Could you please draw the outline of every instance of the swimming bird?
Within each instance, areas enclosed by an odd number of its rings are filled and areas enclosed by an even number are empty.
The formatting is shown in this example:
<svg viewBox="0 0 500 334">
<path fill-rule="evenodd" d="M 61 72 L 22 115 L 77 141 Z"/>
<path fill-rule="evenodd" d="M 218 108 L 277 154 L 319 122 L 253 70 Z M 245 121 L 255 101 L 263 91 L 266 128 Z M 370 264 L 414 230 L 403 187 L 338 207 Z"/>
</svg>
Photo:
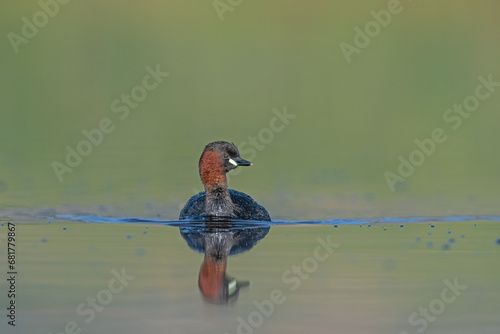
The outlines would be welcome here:
<svg viewBox="0 0 500 334">
<path fill-rule="evenodd" d="M 228 188 L 227 182 L 226 173 L 240 166 L 251 166 L 252 163 L 241 158 L 238 149 L 234 144 L 224 141 L 216 141 L 206 145 L 199 160 L 199 174 L 206 190 L 191 197 L 180 213 L 179 220 L 201 218 L 271 221 L 270 215 L 265 208 L 260 205 L 248 195 Z"/>
</svg>

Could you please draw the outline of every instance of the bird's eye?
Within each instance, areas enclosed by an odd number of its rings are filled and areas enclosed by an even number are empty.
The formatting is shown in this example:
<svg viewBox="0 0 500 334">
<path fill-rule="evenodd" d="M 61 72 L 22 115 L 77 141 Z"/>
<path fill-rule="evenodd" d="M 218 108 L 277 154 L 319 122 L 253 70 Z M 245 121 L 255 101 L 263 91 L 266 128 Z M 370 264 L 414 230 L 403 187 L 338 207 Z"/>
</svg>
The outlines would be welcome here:
<svg viewBox="0 0 500 334">
<path fill-rule="evenodd" d="M 229 156 L 226 152 L 224 155 L 224 159 L 228 159 L 229 157 Z"/>
</svg>

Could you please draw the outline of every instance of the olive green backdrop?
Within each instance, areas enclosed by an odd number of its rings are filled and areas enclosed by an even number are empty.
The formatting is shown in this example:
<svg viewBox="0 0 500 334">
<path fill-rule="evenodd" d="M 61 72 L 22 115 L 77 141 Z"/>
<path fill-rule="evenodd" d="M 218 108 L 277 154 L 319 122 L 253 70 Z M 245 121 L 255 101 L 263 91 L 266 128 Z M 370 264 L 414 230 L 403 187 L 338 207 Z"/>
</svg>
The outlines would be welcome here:
<svg viewBox="0 0 500 334">
<path fill-rule="evenodd" d="M 212 1 L 73 1 L 66 3 L 28 1 L 3 3 L 0 12 L 0 143 L 0 210 L 10 214 L 33 210 L 49 213 L 84 213 L 104 215 L 176 218 L 179 206 L 202 187 L 197 174 L 197 160 L 205 144 L 216 139 L 229 140 L 241 146 L 242 155 L 255 163 L 230 179 L 230 187 L 246 192 L 268 208 L 274 218 L 305 219 L 415 215 L 498 214 L 500 179 L 500 159 L 498 155 L 500 88 L 483 101 L 455 130 L 442 118 L 447 110 L 475 93 L 479 76 L 500 82 L 499 3 L 495 1 L 401 1 L 398 7 L 394 1 L 219 1 L 218 13 Z M 398 173 L 399 155 L 407 159 L 416 148 L 415 139 L 430 138 L 434 128 L 441 128 L 447 137 L 392 191 L 383 173 Z M 53 168 L 54 161 L 66 165 L 67 146 L 76 150 L 85 137 L 82 131 L 98 128 L 107 119 L 108 132 L 94 138 L 97 145 L 79 147 L 89 154 L 59 180 Z M 133 109 L 120 100 L 123 94 L 133 94 L 141 100 Z M 170 73 L 154 80 L 143 81 L 149 70 Z M 346 58 L 340 45 L 362 46 Z M 285 110 L 290 116 L 284 121 L 274 117 Z M 45 7 L 52 16 L 38 13 Z M 368 28 L 371 36 L 358 33 Z M 384 25 L 375 22 L 375 14 Z"/>
</svg>

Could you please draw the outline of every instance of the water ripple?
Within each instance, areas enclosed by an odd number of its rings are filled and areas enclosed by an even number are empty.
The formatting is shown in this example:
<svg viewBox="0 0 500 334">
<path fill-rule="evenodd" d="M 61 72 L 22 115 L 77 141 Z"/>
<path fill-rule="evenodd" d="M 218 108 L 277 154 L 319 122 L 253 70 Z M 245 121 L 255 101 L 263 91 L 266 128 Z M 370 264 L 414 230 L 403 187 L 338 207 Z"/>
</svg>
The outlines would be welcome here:
<svg viewBox="0 0 500 334">
<path fill-rule="evenodd" d="M 228 223 L 233 227 L 255 227 L 285 225 L 343 225 L 376 224 L 416 223 L 437 222 L 478 221 L 500 221 L 500 216 L 486 216 L 478 215 L 476 216 L 455 216 L 433 217 L 387 217 L 364 219 L 341 219 L 341 218 L 322 220 L 274 220 L 270 222 L 233 220 L 223 221 L 218 221 L 217 224 L 223 226 Z M 205 226 L 208 220 L 170 220 L 150 218 L 130 217 L 110 217 L 88 216 L 66 215 L 57 215 L 57 219 L 63 219 L 74 220 L 93 223 L 150 224 L 155 225 L 164 225 L 180 227 L 190 227 Z"/>
</svg>

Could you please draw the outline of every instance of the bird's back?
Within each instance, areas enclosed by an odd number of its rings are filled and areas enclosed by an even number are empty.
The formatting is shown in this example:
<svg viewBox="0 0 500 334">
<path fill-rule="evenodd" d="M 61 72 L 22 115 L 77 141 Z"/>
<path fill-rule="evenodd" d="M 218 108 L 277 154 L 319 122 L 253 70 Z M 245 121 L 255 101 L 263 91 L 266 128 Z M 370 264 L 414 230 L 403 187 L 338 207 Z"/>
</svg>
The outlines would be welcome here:
<svg viewBox="0 0 500 334">
<path fill-rule="evenodd" d="M 229 193 L 232 201 L 236 206 L 237 208 L 229 218 L 234 219 L 264 221 L 271 221 L 270 215 L 265 208 L 260 205 L 248 195 L 241 192 L 229 189 Z M 206 196 L 205 192 L 200 192 L 189 199 L 187 203 L 180 213 L 179 220 L 188 219 L 198 217 L 209 217 L 205 211 L 205 204 Z"/>
</svg>

